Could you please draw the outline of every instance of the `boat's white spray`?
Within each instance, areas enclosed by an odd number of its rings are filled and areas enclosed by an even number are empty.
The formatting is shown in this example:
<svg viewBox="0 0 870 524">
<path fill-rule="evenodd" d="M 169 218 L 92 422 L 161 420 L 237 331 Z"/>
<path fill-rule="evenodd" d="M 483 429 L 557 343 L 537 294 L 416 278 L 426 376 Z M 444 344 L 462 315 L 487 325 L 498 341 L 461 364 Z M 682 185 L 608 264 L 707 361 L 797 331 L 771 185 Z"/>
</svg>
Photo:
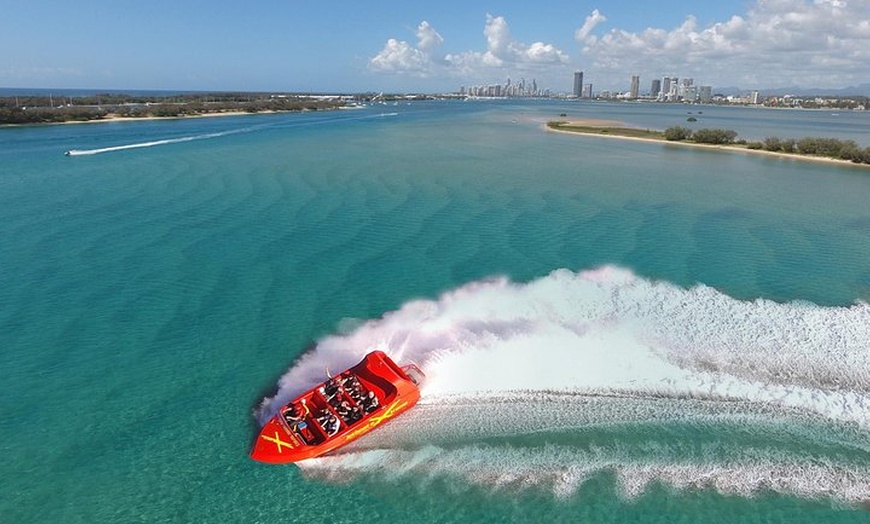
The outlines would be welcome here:
<svg viewBox="0 0 870 524">
<path fill-rule="evenodd" d="M 99 148 L 78 150 L 74 149 L 63 152 L 68 156 L 88 156 L 134 149 L 145 148 L 210 139 L 254 131 L 270 127 L 278 127 L 278 123 L 272 124 L 261 124 L 238 129 L 173 138 L 164 139 Z M 380 114 L 346 118 L 338 118 L 291 123 L 281 123 L 280 127 L 296 127 L 327 124 L 342 121 L 360 120 L 393 116 L 398 116 L 398 113 L 380 113 Z"/>
<path fill-rule="evenodd" d="M 282 378 L 277 396 L 265 400 L 257 416 L 263 422 L 282 404 L 323 377 L 323 368 L 338 369 L 351 365 L 372 349 L 382 349 L 399 361 L 414 360 L 428 373 L 420 405 L 381 430 L 368 435 L 340 455 L 308 461 L 301 466 L 310 474 L 327 477 L 378 472 L 388 476 L 450 475 L 486 485 L 548 485 L 559 495 L 571 494 L 591 473 L 614 470 L 626 495 L 638 494 L 651 480 L 663 480 L 680 487 L 702 486 L 747 495 L 762 488 L 802 496 L 829 496 L 848 501 L 870 500 L 870 461 L 851 462 L 781 450 L 762 453 L 706 443 L 702 451 L 685 452 L 679 439 L 644 444 L 651 449 L 627 449 L 616 443 L 598 448 L 570 435 L 602 427 L 651 427 L 667 422 L 713 427 L 731 425 L 788 440 L 804 438 L 870 457 L 870 306 L 864 302 L 847 307 L 822 307 L 807 303 L 778 304 L 768 300 L 738 301 L 703 285 L 688 289 L 643 279 L 625 270 L 607 267 L 579 273 L 563 270 L 524 285 L 500 279 L 469 284 L 433 300 L 413 301 L 379 319 L 358 324 L 345 333 L 324 339 Z M 531 436 L 518 447 L 510 443 L 520 436 Z"/>
<path fill-rule="evenodd" d="M 65 154 L 69 156 L 87 156 L 133 149 L 145 148 L 194 141 L 220 137 L 249 131 L 249 128 L 236 130 L 204 134 L 175 138 L 144 142 L 100 148 L 83 150 L 68 150 Z"/>
</svg>

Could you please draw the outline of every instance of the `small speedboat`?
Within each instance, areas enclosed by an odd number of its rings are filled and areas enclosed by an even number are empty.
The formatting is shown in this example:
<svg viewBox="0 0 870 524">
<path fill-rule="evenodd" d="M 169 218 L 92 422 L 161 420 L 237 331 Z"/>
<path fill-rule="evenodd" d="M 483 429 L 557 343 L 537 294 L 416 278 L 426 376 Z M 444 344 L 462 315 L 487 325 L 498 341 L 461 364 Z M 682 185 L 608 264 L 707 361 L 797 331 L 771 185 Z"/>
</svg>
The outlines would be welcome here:
<svg viewBox="0 0 870 524">
<path fill-rule="evenodd" d="M 420 398 L 419 388 L 426 375 L 414 364 L 399 366 L 381 350 L 370 353 L 358 364 L 316 386 L 282 407 L 261 429 L 250 454 L 252 459 L 269 463 L 290 463 L 321 456 L 338 449 L 362 436 L 414 406 Z"/>
</svg>

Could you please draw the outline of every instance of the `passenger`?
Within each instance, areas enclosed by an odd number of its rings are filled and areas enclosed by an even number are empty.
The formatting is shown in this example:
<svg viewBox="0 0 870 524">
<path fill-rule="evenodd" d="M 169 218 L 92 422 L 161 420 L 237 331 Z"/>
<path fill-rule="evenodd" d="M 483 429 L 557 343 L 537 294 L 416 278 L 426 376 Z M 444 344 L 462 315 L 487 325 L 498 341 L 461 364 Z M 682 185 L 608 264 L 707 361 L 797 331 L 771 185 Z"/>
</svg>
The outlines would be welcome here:
<svg viewBox="0 0 870 524">
<path fill-rule="evenodd" d="M 361 400 L 362 393 L 361 390 L 361 386 L 358 381 L 352 376 L 349 380 L 344 383 L 344 387 L 348 394 L 351 398 L 358 402 Z"/>
<path fill-rule="evenodd" d="M 292 429 L 296 429 L 298 425 L 304 421 L 305 417 L 309 415 L 310 413 L 305 400 L 303 398 L 301 405 L 294 403 L 289 406 L 288 409 L 283 412 L 283 416 L 286 422 L 290 425 Z"/>
<path fill-rule="evenodd" d="M 348 417 L 348 423 L 352 424 L 359 420 L 363 417 L 363 409 L 358 406 L 354 406 L 351 411 Z"/>
<path fill-rule="evenodd" d="M 349 403 L 345 400 L 340 403 L 336 408 L 338 415 L 342 418 L 346 420 L 351 412 L 351 407 Z"/>
<path fill-rule="evenodd" d="M 367 396 L 363 400 L 363 405 L 367 414 L 378 408 L 379 402 L 376 396 L 373 391 L 369 391 Z"/>
<path fill-rule="evenodd" d="M 328 401 L 336 396 L 339 392 L 339 384 L 335 378 L 331 378 L 323 385 L 322 392 Z"/>
<path fill-rule="evenodd" d="M 333 414 L 329 413 L 324 416 L 323 420 L 319 419 L 321 425 L 328 436 L 332 436 L 338 432 L 340 425 L 339 421 Z"/>
<path fill-rule="evenodd" d="M 357 391 L 359 390 L 360 386 L 358 379 L 352 374 L 347 376 L 347 377 L 343 379 L 342 384 L 348 392 Z"/>
</svg>

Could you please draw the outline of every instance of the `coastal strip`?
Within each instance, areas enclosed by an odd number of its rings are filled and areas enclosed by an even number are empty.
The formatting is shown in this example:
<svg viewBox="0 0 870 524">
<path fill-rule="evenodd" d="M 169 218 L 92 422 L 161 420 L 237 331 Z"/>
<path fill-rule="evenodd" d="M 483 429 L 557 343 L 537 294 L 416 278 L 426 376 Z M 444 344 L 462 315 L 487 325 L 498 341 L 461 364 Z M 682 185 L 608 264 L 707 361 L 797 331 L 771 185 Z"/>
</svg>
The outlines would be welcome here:
<svg viewBox="0 0 870 524">
<path fill-rule="evenodd" d="M 187 114 L 175 116 L 142 116 L 138 117 L 128 116 L 121 116 L 113 114 L 108 114 L 101 118 L 89 120 L 70 120 L 54 123 L 57 124 L 82 124 L 97 123 L 120 122 L 148 121 L 157 120 L 173 120 L 217 117 L 232 116 L 248 116 L 258 114 L 271 114 L 289 112 L 294 111 L 277 111 L 271 110 L 267 111 L 250 112 L 246 111 L 230 111 L 208 112 L 193 114 Z"/>
<path fill-rule="evenodd" d="M 107 122 L 216 116 L 232 116 L 250 114 L 295 112 L 339 109 L 353 105 L 358 102 L 353 97 L 258 93 L 192 93 L 154 96 L 150 95 L 142 96 L 106 93 L 79 97 L 33 95 L 29 96 L 0 97 L 0 125 L 22 125 L 97 122 Z"/>
<path fill-rule="evenodd" d="M 685 140 L 674 140 L 668 139 L 663 131 L 631 127 L 622 122 L 610 120 L 594 119 L 578 119 L 567 121 L 560 120 L 547 122 L 542 126 L 546 131 L 560 133 L 649 142 L 687 147 L 701 148 L 732 152 L 739 152 L 776 158 L 817 162 L 838 165 L 849 165 L 859 167 L 870 167 L 869 163 L 862 163 L 844 159 L 831 157 L 779 151 L 772 151 L 759 148 L 752 148 L 746 143 L 709 144 Z"/>
</svg>

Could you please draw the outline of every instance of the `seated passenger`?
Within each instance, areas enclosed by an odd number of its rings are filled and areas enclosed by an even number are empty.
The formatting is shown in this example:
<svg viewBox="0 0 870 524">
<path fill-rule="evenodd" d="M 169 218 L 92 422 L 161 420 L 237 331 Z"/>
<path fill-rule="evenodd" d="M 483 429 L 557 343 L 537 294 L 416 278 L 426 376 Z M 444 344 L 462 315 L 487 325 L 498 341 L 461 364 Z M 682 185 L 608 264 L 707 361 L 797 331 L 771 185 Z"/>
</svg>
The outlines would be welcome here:
<svg viewBox="0 0 870 524">
<path fill-rule="evenodd" d="M 359 390 L 360 386 L 358 379 L 352 374 L 346 377 L 342 380 L 342 384 L 345 389 L 349 391 L 354 391 Z"/>
<path fill-rule="evenodd" d="M 367 396 L 365 396 L 362 403 L 364 408 L 367 413 L 374 411 L 378 406 L 379 402 L 376 396 L 373 391 L 369 391 Z"/>
<path fill-rule="evenodd" d="M 359 402 L 362 400 L 362 391 L 361 386 L 358 380 L 354 377 L 350 377 L 349 379 L 345 381 L 344 386 L 345 390 L 348 394 L 354 401 Z"/>
<path fill-rule="evenodd" d="M 292 431 L 296 432 L 306 443 L 311 443 L 313 436 L 307 426 L 305 419 L 310 413 L 307 405 L 303 399 L 300 404 L 292 404 L 281 414 Z"/>
<path fill-rule="evenodd" d="M 291 426 L 302 421 L 309 412 L 304 399 L 301 401 L 301 405 L 294 403 L 289 405 L 287 409 L 283 413 L 284 418 Z"/>
<path fill-rule="evenodd" d="M 330 378 L 324 385 L 321 391 L 326 399 L 330 400 L 336 396 L 339 392 L 339 384 L 335 378 Z"/>
<path fill-rule="evenodd" d="M 320 418 L 318 419 L 327 435 L 331 436 L 337 433 L 340 427 L 340 423 L 338 419 L 331 413 L 327 413 L 322 419 Z"/>
<path fill-rule="evenodd" d="M 347 422 L 350 424 L 354 423 L 359 420 L 363 417 L 363 409 L 358 406 L 354 406 L 351 411 L 348 417 Z"/>
<path fill-rule="evenodd" d="M 337 407 L 336 405 L 336 410 L 339 416 L 346 420 L 351 412 L 351 406 L 346 400 L 341 402 Z"/>
</svg>

